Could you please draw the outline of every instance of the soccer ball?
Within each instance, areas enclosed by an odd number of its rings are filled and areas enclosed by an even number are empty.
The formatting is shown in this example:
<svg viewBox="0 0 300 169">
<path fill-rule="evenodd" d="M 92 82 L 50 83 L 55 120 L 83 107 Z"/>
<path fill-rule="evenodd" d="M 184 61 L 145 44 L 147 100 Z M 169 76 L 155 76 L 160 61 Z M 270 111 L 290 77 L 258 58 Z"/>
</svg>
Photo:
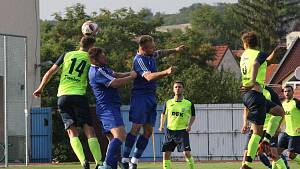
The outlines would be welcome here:
<svg viewBox="0 0 300 169">
<path fill-rule="evenodd" d="M 100 30 L 97 24 L 92 21 L 88 21 L 84 22 L 81 28 L 82 34 L 85 36 L 91 36 L 89 35 L 96 36 L 99 32 Z"/>
</svg>

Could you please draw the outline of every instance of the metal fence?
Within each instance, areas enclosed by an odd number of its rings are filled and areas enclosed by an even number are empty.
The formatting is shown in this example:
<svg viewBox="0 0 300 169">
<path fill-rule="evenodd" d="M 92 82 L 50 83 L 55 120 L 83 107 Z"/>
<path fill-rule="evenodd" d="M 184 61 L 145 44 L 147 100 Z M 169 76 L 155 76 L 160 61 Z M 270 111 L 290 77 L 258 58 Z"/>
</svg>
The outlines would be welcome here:
<svg viewBox="0 0 300 169">
<path fill-rule="evenodd" d="M 0 130 L 0 144 L 4 145 L 5 149 L 5 159 L 0 163 L 6 166 L 10 163 L 27 163 L 28 156 L 27 155 L 28 144 L 27 141 L 27 129 L 26 112 L 27 108 L 26 83 L 26 64 L 27 66 L 26 45 L 27 47 L 26 37 L 10 35 L 6 35 L 0 34 L 0 123 L 0 128 L 3 130 Z"/>
<path fill-rule="evenodd" d="M 194 124 L 190 133 L 190 139 L 193 157 L 197 160 L 241 160 L 243 155 L 243 149 L 245 145 L 245 136 L 240 133 L 241 125 L 242 127 L 243 105 L 241 104 L 195 104 L 196 114 L 196 119 Z M 158 114 L 156 123 L 154 131 L 154 138 L 149 143 L 147 147 L 143 156 L 143 160 L 162 160 L 162 156 L 161 149 L 164 139 L 164 133 L 158 132 L 160 115 L 162 111 L 162 107 L 157 107 Z M 125 125 L 126 131 L 130 131 L 131 124 L 129 121 L 128 116 L 129 106 L 122 106 L 121 109 Z M 174 152 L 171 157 L 175 160 L 182 160 L 183 157 L 182 153 Z"/>
</svg>

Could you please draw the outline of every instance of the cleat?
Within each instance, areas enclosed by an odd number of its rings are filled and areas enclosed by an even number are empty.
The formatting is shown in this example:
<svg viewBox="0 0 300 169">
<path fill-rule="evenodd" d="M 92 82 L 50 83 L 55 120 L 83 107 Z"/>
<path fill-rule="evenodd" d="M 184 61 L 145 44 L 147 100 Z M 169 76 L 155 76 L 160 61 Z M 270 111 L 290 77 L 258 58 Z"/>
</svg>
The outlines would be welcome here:
<svg viewBox="0 0 300 169">
<path fill-rule="evenodd" d="M 88 161 L 86 160 L 85 160 L 83 165 L 83 169 L 90 169 L 90 165 Z"/>
<path fill-rule="evenodd" d="M 119 163 L 121 167 L 121 169 L 129 169 L 129 163 L 127 162 L 123 162 L 125 163 L 121 162 Z"/>
<path fill-rule="evenodd" d="M 98 167 L 97 169 L 111 169 L 113 168 L 109 165 L 107 165 L 104 161 L 103 165 Z"/>
<path fill-rule="evenodd" d="M 101 166 L 103 165 L 97 164 L 95 167 L 95 169 L 97 169 Z"/>
<path fill-rule="evenodd" d="M 271 151 L 270 148 L 270 144 L 268 143 L 269 142 L 263 141 L 259 144 L 258 153 L 266 153 L 267 156 L 268 154 L 268 156 L 272 157 Z"/>
<path fill-rule="evenodd" d="M 137 169 L 137 164 L 131 163 L 130 162 L 129 169 Z"/>
<path fill-rule="evenodd" d="M 252 168 L 245 164 L 244 165 L 239 168 L 241 169 L 252 169 Z"/>
</svg>

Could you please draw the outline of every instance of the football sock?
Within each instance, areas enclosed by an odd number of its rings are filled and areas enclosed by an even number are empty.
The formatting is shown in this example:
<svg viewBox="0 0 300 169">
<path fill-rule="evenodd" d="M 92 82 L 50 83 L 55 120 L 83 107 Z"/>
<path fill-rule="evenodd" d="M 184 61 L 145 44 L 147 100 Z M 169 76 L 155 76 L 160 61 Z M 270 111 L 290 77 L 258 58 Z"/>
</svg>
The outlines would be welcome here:
<svg viewBox="0 0 300 169">
<path fill-rule="evenodd" d="M 273 137 L 280 124 L 282 118 L 280 117 L 282 116 L 272 116 L 269 121 L 268 126 L 266 130 L 266 133 L 270 135 L 270 137 Z M 272 138 L 265 137 L 264 140 L 268 142 L 270 142 L 268 141 Z"/>
<path fill-rule="evenodd" d="M 288 163 L 285 155 L 282 154 L 280 155 L 284 162 L 287 168 L 288 169 L 289 169 Z"/>
<path fill-rule="evenodd" d="M 275 162 L 275 164 L 277 168 L 278 169 L 286 169 L 286 166 L 283 160 L 284 159 L 279 158 L 279 160 Z"/>
<path fill-rule="evenodd" d="M 171 164 L 171 160 L 163 160 L 163 169 L 171 169 L 171 166 L 170 168 Z"/>
<path fill-rule="evenodd" d="M 108 147 L 106 156 L 105 160 L 106 164 L 114 168 L 117 166 L 118 159 L 116 158 L 115 157 L 116 154 L 120 147 L 121 147 L 122 143 L 118 138 L 113 138 L 110 142 Z"/>
<path fill-rule="evenodd" d="M 186 158 L 186 161 L 189 167 L 189 169 L 195 169 L 195 165 L 193 157 L 189 157 L 191 158 Z"/>
<path fill-rule="evenodd" d="M 123 158 L 129 158 L 129 156 L 133 147 L 137 136 L 133 135 L 129 132 L 127 135 L 125 142 L 124 150 L 123 154 Z"/>
<path fill-rule="evenodd" d="M 270 167 L 271 165 L 271 164 L 267 156 L 263 153 L 258 155 L 260 160 L 265 166 Z"/>
<path fill-rule="evenodd" d="M 82 166 L 84 163 L 85 159 L 85 155 L 83 150 L 82 145 L 78 137 L 73 137 L 71 138 L 70 139 L 70 143 L 72 148 L 75 153 L 81 164 Z"/>
<path fill-rule="evenodd" d="M 101 163 L 102 156 L 100 146 L 97 138 L 93 137 L 95 138 L 89 138 L 88 140 L 88 144 L 91 152 L 93 156 L 97 166 L 98 163 L 99 164 L 101 165 L 102 161 Z"/>
<path fill-rule="evenodd" d="M 256 154 L 258 149 L 259 143 L 259 142 L 261 138 L 259 135 L 253 134 L 252 135 L 250 139 L 248 144 L 248 148 L 247 155 L 245 163 L 246 165 L 250 166 L 255 157 Z"/>
<path fill-rule="evenodd" d="M 136 148 L 135 148 L 133 157 L 137 158 L 138 159 L 141 157 L 144 151 L 148 144 L 149 139 L 144 137 L 143 135 L 140 135 L 138 139 L 136 144 Z"/>
<path fill-rule="evenodd" d="M 298 165 L 300 165 L 300 155 L 298 153 L 295 158 L 293 160 L 297 162 Z"/>
</svg>

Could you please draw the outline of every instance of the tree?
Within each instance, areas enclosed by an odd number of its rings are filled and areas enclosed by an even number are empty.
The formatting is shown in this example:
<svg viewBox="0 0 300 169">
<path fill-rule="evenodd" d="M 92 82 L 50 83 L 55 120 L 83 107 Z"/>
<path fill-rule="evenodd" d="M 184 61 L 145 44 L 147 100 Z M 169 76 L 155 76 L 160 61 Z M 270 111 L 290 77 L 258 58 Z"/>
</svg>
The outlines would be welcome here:
<svg viewBox="0 0 300 169">
<path fill-rule="evenodd" d="M 270 52 L 277 44 L 280 40 L 284 38 L 286 34 L 291 23 L 295 22 L 299 18 L 300 10 L 299 6 L 300 0 L 267 0 L 269 1 L 263 0 L 239 0 L 237 4 L 236 4 L 234 8 L 234 12 L 238 18 L 241 24 L 245 26 L 244 31 L 254 31 L 258 33 L 260 37 L 260 46 L 261 50 L 268 51 Z"/>
</svg>

